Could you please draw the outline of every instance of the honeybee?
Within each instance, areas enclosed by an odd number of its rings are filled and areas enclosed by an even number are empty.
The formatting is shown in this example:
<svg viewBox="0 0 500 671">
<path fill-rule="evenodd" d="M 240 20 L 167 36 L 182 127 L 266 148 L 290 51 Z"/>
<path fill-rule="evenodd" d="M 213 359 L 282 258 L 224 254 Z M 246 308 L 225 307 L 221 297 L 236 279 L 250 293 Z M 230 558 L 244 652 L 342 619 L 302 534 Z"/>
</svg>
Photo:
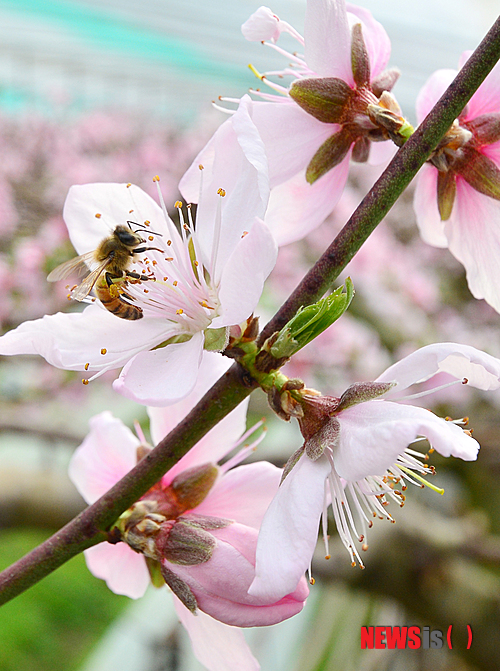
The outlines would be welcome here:
<svg viewBox="0 0 500 671">
<path fill-rule="evenodd" d="M 135 255 L 148 250 L 160 250 L 154 247 L 143 246 L 146 242 L 137 231 L 132 230 L 131 225 L 135 223 L 128 221 L 128 226 L 118 225 L 110 236 L 103 239 L 95 251 L 91 251 L 76 257 L 58 266 L 48 275 L 47 280 L 51 282 L 57 281 L 65 278 L 73 272 L 81 273 L 89 270 L 90 266 L 97 262 L 97 267 L 89 272 L 81 284 L 72 291 L 71 298 L 81 302 L 94 289 L 96 296 L 108 311 L 121 318 L 129 320 L 135 320 L 143 317 L 143 310 L 138 306 L 133 305 L 128 301 L 134 301 L 133 297 L 124 291 L 124 287 L 129 282 L 135 283 L 155 279 L 149 276 L 130 271 L 129 267 Z"/>
</svg>

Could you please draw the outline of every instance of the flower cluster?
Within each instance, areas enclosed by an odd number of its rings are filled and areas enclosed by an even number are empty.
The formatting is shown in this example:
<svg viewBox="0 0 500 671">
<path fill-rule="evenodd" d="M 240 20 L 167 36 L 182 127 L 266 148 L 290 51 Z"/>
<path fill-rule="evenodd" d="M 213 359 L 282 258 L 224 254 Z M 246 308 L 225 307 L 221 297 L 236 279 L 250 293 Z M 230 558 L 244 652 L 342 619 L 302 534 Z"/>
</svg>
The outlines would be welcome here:
<svg viewBox="0 0 500 671">
<path fill-rule="evenodd" d="M 114 592 L 136 598 L 143 596 L 151 580 L 157 585 L 168 584 L 174 594 L 175 607 L 192 640 L 194 648 L 205 651 L 200 660 L 210 669 L 221 654 L 229 664 L 238 649 L 244 669 L 255 669 L 255 662 L 241 634 L 234 626 L 253 626 L 273 624 L 300 612 L 309 593 L 304 577 L 287 596 L 276 601 L 250 596 L 247 591 L 254 577 L 255 552 L 260 522 L 279 485 L 281 470 L 266 462 L 238 465 L 255 447 L 259 440 L 245 447 L 221 466 L 216 465 L 253 433 L 254 429 L 244 434 L 247 403 L 243 403 L 215 427 L 150 490 L 119 519 L 109 538 L 114 542 L 95 546 L 85 551 L 87 564 L 94 575 L 105 580 Z M 149 451 L 142 436 L 140 440 L 120 421 L 106 411 L 92 418 L 90 433 L 74 454 L 69 467 L 70 476 L 87 503 L 93 503 L 132 468 Z M 182 402 L 166 408 L 148 408 L 152 439 L 156 443 L 184 417 L 228 365 L 216 354 L 205 353 L 196 387 Z M 205 637 L 207 625 L 215 635 L 212 642 Z"/>
<path fill-rule="evenodd" d="M 249 107 L 251 117 L 264 143 L 269 162 L 269 175 L 272 191 L 266 219 L 279 244 L 285 244 L 299 239 L 316 227 L 333 211 L 346 183 L 350 160 L 382 162 L 392 154 L 392 145 L 371 147 L 372 142 L 378 143 L 393 138 L 400 144 L 409 127 L 400 115 L 399 106 L 390 93 L 399 75 L 397 70 L 385 70 L 390 54 L 390 41 L 384 29 L 367 10 L 351 5 L 348 11 L 344 2 L 331 0 L 326 2 L 308 2 L 304 38 L 265 7 L 261 7 L 243 26 L 243 34 L 248 40 L 264 42 L 269 46 L 280 51 L 292 63 L 285 70 L 272 74 L 293 79 L 289 88 L 274 83 L 265 75 L 258 75 L 275 93 L 258 93 L 260 100 L 250 102 L 242 98 L 242 103 Z M 180 183 L 181 191 L 188 200 L 196 201 L 197 195 L 193 181 L 196 165 L 207 162 L 207 156 L 213 155 L 213 139 L 200 153 Z M 289 32 L 297 41 L 306 54 L 302 56 L 284 51 L 275 44 L 281 32 Z"/>
</svg>

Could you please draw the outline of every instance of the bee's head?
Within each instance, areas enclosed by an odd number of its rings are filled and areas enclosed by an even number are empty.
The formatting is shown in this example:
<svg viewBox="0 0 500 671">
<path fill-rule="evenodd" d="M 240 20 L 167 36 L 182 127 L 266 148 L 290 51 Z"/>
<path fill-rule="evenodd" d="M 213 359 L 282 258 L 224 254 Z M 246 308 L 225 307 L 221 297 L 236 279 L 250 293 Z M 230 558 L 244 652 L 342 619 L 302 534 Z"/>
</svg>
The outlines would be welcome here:
<svg viewBox="0 0 500 671">
<path fill-rule="evenodd" d="M 115 228 L 114 235 L 118 238 L 121 243 L 127 247 L 133 248 L 145 242 L 143 238 L 137 233 L 133 231 L 128 227 L 119 225 Z"/>
</svg>

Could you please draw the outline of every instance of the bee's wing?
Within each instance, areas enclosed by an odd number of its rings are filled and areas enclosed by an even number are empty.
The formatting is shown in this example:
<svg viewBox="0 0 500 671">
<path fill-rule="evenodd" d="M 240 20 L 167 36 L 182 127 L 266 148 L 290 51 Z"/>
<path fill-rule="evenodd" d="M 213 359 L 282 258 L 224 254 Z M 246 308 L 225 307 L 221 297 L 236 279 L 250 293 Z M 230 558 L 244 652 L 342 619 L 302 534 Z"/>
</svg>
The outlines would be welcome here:
<svg viewBox="0 0 500 671">
<path fill-rule="evenodd" d="M 48 275 L 47 279 L 50 283 L 64 279 L 72 273 L 75 272 L 80 275 L 89 271 L 92 261 L 94 261 L 94 250 L 73 258 L 59 265 Z"/>
<path fill-rule="evenodd" d="M 82 301 L 90 292 L 100 276 L 111 261 L 113 259 L 108 257 L 96 268 L 89 273 L 84 279 L 82 283 L 72 291 L 71 298 L 78 301 Z"/>
</svg>

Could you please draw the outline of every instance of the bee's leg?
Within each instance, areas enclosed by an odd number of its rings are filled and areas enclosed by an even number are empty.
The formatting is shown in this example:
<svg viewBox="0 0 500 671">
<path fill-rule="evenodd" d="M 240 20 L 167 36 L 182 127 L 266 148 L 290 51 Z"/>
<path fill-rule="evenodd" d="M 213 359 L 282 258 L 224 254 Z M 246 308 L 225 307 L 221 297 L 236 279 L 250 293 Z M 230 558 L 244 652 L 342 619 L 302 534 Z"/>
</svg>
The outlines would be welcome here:
<svg viewBox="0 0 500 671">
<path fill-rule="evenodd" d="M 117 284 L 121 283 L 126 280 L 124 280 L 123 276 L 120 276 L 106 272 L 105 275 L 105 279 L 108 286 L 110 288 L 116 285 Z"/>
<path fill-rule="evenodd" d="M 125 275 L 129 278 L 139 281 L 155 280 L 155 278 L 151 276 L 149 276 L 132 271 L 125 271 Z"/>
</svg>

